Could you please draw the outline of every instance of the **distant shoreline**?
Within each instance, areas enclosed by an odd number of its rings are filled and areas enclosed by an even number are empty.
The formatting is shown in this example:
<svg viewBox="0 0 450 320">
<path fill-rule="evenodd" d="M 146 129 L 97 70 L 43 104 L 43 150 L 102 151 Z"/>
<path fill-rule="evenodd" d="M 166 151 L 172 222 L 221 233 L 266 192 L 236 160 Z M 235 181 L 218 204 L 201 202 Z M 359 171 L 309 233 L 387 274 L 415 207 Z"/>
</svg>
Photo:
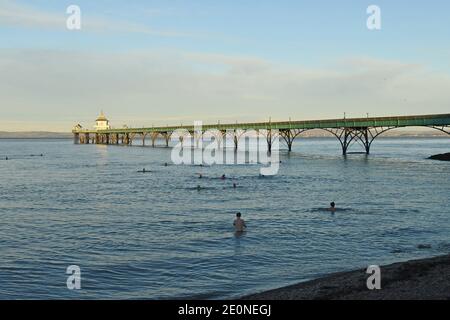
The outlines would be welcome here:
<svg viewBox="0 0 450 320">
<path fill-rule="evenodd" d="M 68 137 L 0 137 L 0 140 L 71 140 L 74 138 Z"/>
<path fill-rule="evenodd" d="M 72 133 L 70 132 L 61 132 L 39 131 L 32 131 L 16 132 L 0 131 L 0 139 L 72 139 L 73 137 Z"/>
<path fill-rule="evenodd" d="M 370 275 L 366 273 L 366 269 L 362 269 L 332 274 L 318 279 L 242 297 L 245 300 L 450 300 L 450 253 L 448 255 L 396 263 L 381 267 L 381 290 L 368 290 L 366 284 L 367 279 Z"/>
</svg>

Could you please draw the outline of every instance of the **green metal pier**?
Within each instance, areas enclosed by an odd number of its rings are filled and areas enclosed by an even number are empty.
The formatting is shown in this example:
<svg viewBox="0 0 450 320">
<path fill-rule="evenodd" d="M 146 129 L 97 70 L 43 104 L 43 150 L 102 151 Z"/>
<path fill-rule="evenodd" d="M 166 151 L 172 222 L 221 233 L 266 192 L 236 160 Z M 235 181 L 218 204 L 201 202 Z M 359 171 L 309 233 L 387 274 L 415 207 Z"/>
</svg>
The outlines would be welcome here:
<svg viewBox="0 0 450 320">
<path fill-rule="evenodd" d="M 246 132 L 253 131 L 266 137 L 269 151 L 271 151 L 273 140 L 280 137 L 286 142 L 289 151 L 291 151 L 294 140 L 307 130 L 321 129 L 331 133 L 338 139 L 342 147 L 343 155 L 347 154 L 349 146 L 355 142 L 359 142 L 363 145 L 365 152 L 369 155 L 371 145 L 376 138 L 387 131 L 398 128 L 413 127 L 427 127 L 439 130 L 450 135 L 450 114 L 436 114 L 432 115 L 400 116 L 388 117 L 347 118 L 320 120 L 269 122 L 218 124 L 207 124 L 201 126 L 201 134 L 207 131 L 214 131 L 222 138 L 229 136 L 233 138 L 235 150 L 237 150 L 239 139 Z M 167 148 L 173 133 L 177 130 L 182 130 L 191 135 L 198 134 L 198 129 L 194 125 L 186 126 L 147 127 L 141 128 L 115 128 L 104 130 L 87 130 L 78 125 L 73 131 L 75 143 L 87 144 L 91 143 L 100 144 L 120 144 L 131 145 L 135 137 L 141 137 L 143 146 L 148 135 L 151 139 L 153 147 L 158 136 L 164 138 Z"/>
</svg>

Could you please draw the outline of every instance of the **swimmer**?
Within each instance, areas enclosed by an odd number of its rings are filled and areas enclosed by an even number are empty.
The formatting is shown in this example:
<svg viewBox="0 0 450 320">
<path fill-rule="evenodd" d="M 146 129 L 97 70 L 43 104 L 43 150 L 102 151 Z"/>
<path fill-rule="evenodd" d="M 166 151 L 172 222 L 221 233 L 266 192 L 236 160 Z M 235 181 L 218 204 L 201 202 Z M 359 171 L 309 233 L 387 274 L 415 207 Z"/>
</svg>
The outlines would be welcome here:
<svg viewBox="0 0 450 320">
<path fill-rule="evenodd" d="M 233 188 L 237 188 L 237 187 L 236 183 L 233 183 Z"/>
<path fill-rule="evenodd" d="M 224 173 L 221 177 L 222 180 L 225 180 L 226 179 L 226 175 Z"/>
<path fill-rule="evenodd" d="M 199 175 L 199 179 L 202 179 L 203 177 L 201 173 Z"/>
<path fill-rule="evenodd" d="M 167 161 L 164 165 L 166 168 L 168 165 Z"/>
<path fill-rule="evenodd" d="M 331 202 L 330 205 L 330 206 L 327 210 L 334 213 L 335 212 L 336 212 L 335 202 Z"/>
<path fill-rule="evenodd" d="M 245 222 L 242 218 L 241 220 L 241 214 L 239 211 L 236 215 L 236 219 L 235 219 L 233 224 L 236 232 L 244 232 L 247 227 Z"/>
<path fill-rule="evenodd" d="M 200 191 L 201 190 L 201 186 L 199 185 L 197 185 L 197 191 Z"/>
</svg>

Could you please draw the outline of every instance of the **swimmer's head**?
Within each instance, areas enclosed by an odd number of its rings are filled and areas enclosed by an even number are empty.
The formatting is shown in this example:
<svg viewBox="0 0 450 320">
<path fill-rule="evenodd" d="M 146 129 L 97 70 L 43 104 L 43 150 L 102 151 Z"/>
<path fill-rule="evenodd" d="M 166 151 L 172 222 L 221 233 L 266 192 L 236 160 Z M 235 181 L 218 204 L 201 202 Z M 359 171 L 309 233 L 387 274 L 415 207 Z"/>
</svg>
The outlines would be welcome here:
<svg viewBox="0 0 450 320">
<path fill-rule="evenodd" d="M 237 214 L 236 212 L 236 217 L 240 218 L 241 217 L 241 213 L 239 211 Z"/>
<path fill-rule="evenodd" d="M 335 208 L 335 202 L 331 202 L 330 205 L 332 208 Z"/>
</svg>

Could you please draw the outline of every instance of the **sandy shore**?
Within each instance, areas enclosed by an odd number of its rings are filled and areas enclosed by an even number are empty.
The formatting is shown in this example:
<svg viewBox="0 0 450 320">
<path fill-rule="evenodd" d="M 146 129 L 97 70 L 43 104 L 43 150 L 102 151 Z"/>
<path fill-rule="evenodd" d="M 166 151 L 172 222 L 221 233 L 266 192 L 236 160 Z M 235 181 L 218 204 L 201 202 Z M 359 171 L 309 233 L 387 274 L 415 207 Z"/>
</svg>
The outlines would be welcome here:
<svg viewBox="0 0 450 320">
<path fill-rule="evenodd" d="M 333 274 L 319 279 L 243 297 L 242 299 L 265 300 L 344 300 L 348 299 L 367 300 L 404 300 L 408 299 L 419 300 L 450 300 L 450 255 L 398 263 L 381 267 L 381 290 L 368 290 L 366 284 L 367 279 L 370 275 L 366 274 L 366 269 L 362 269 L 353 271 Z"/>
</svg>

